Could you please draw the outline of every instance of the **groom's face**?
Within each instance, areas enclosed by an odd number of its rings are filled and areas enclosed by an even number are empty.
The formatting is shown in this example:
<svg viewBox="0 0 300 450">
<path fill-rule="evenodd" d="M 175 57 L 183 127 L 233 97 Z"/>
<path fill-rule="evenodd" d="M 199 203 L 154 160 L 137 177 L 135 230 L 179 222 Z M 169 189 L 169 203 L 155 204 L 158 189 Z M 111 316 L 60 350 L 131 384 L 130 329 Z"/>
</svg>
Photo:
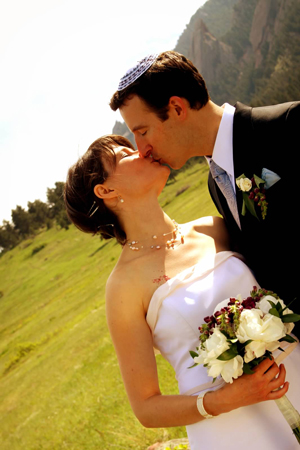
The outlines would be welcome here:
<svg viewBox="0 0 300 450">
<path fill-rule="evenodd" d="M 163 122 L 158 117 L 154 112 L 149 109 L 144 101 L 135 94 L 120 108 L 121 115 L 128 127 L 134 134 L 140 157 L 145 158 L 151 157 L 163 164 L 167 164 L 174 169 L 178 169 L 184 165 L 187 159 L 184 152 L 184 141 L 182 138 L 180 127 L 175 115 L 170 110 L 169 118 Z"/>
</svg>

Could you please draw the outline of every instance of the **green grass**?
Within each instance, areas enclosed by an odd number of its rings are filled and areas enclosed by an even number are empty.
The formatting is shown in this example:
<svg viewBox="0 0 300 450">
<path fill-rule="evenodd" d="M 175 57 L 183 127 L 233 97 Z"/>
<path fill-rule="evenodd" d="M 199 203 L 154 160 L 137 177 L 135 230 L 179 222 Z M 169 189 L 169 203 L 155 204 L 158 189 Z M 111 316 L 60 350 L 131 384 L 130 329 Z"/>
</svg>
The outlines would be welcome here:
<svg viewBox="0 0 300 450">
<path fill-rule="evenodd" d="M 1 420 L 0 441 L 0 450 L 45 450 L 68 449 L 72 450 L 115 449 L 128 449 L 143 450 L 158 440 L 178 439 L 186 436 L 184 427 L 165 429 L 146 429 L 141 426 L 131 411 L 123 386 L 116 358 L 105 320 L 105 282 L 120 253 L 120 247 L 113 241 L 102 241 L 98 238 L 83 234 L 72 226 L 67 230 L 52 229 L 42 232 L 33 239 L 25 241 L 0 258 L 0 290 L 3 294 L 0 299 L 0 416 Z M 207 164 L 197 164 L 178 174 L 175 182 L 170 182 L 160 196 L 160 202 L 168 214 L 178 222 L 185 222 L 201 216 L 217 214 L 207 191 Z M 173 370 L 159 355 L 157 361 L 161 387 L 163 394 L 178 393 Z"/>
</svg>

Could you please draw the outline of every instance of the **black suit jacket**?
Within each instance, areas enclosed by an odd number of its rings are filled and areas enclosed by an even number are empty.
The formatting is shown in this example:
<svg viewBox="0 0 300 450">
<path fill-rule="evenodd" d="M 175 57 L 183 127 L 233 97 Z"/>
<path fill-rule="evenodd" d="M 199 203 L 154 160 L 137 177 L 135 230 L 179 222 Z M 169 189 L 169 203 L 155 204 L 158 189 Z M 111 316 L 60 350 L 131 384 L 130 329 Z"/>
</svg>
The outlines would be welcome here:
<svg viewBox="0 0 300 450">
<path fill-rule="evenodd" d="M 235 179 L 244 173 L 250 180 L 255 174 L 261 177 L 262 168 L 266 168 L 279 175 L 281 179 L 266 191 L 266 199 L 268 203 L 267 217 L 263 220 L 260 215 L 258 221 L 248 210 L 245 216 L 241 216 L 243 199 L 241 191 L 236 187 L 236 195 L 241 224 L 241 231 L 237 225 L 227 205 L 226 200 L 209 174 L 209 190 L 216 207 L 225 220 L 234 248 L 239 251 L 245 256 L 259 283 L 263 287 L 278 293 L 286 303 L 296 297 L 297 299 L 290 308 L 300 313 L 300 303 L 298 277 L 300 283 L 299 259 L 299 221 L 297 213 L 300 209 L 299 168 L 299 161 L 300 145 L 299 141 L 300 125 L 300 102 L 294 102 L 271 106 L 252 108 L 237 102 L 234 118 L 233 129 L 233 154 Z M 296 332 L 299 337 L 299 324 Z"/>
</svg>

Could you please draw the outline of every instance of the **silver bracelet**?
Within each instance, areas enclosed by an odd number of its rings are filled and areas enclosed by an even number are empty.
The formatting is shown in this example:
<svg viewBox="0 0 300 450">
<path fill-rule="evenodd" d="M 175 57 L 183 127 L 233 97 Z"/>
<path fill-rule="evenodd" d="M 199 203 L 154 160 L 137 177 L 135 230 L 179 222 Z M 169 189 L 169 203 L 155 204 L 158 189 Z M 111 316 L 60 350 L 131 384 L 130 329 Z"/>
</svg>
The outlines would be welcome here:
<svg viewBox="0 0 300 450">
<path fill-rule="evenodd" d="M 200 414 L 206 419 L 213 418 L 214 416 L 207 413 L 207 412 L 204 407 L 203 402 L 204 396 L 205 396 L 207 392 L 211 392 L 209 390 L 203 394 L 200 394 L 197 398 L 197 408 Z"/>
</svg>

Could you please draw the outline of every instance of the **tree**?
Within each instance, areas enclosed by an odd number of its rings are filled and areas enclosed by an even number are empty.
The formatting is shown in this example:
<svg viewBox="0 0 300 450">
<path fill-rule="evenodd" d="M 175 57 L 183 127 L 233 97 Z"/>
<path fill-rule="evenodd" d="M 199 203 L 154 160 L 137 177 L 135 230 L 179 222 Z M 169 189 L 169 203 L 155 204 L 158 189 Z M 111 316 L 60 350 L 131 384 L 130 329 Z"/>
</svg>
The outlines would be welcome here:
<svg viewBox="0 0 300 450">
<path fill-rule="evenodd" d="M 3 220 L 3 224 L 0 228 L 0 248 L 1 248 L 5 251 L 10 250 L 16 246 L 20 240 L 20 238 L 17 232 L 13 226 L 13 225 L 9 223 L 10 222 Z"/>
<path fill-rule="evenodd" d="M 50 227 L 49 210 L 49 206 L 45 203 L 39 200 L 35 200 L 34 202 L 28 202 L 28 213 L 30 214 L 32 222 L 34 229 L 38 229 L 44 226 L 46 224 L 49 229 Z"/>
<path fill-rule="evenodd" d="M 47 201 L 48 201 L 50 217 L 56 220 L 57 224 L 63 228 L 68 229 L 70 222 L 69 218 L 67 216 L 63 196 L 65 182 L 55 182 L 55 188 L 47 188 Z"/>
<path fill-rule="evenodd" d="M 16 209 L 12 211 L 12 219 L 15 229 L 18 233 L 21 238 L 23 239 L 29 236 L 33 232 L 33 228 L 32 219 L 29 214 L 25 209 L 18 205 L 17 205 Z"/>
</svg>

